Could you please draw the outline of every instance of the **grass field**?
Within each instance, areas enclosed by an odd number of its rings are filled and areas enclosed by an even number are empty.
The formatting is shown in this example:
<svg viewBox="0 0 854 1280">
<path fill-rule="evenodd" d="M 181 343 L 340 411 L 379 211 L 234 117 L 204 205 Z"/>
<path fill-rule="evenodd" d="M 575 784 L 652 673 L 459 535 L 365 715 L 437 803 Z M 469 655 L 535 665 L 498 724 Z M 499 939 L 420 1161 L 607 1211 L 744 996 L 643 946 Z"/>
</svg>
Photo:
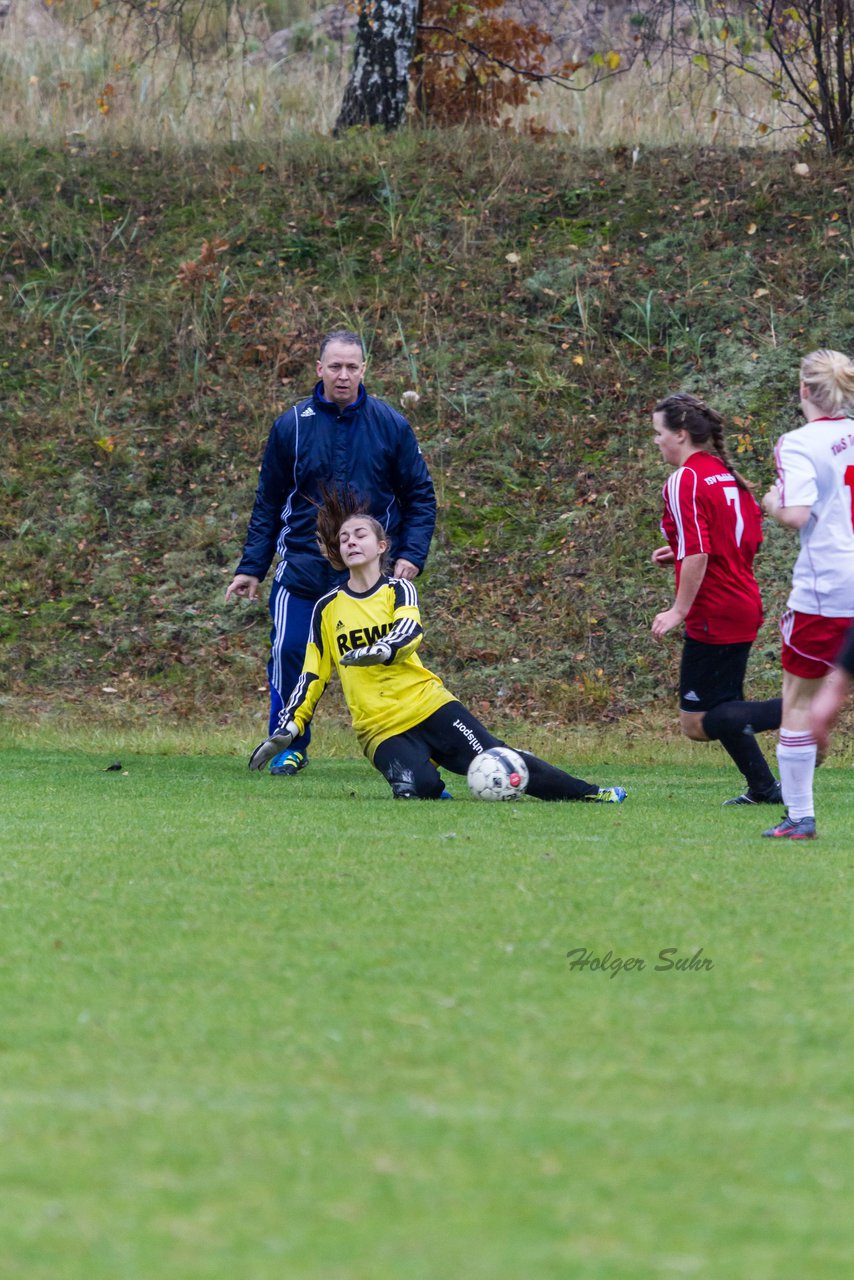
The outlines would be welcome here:
<svg viewBox="0 0 854 1280">
<path fill-rule="evenodd" d="M 639 1280 L 686 1276 L 714 1280 L 827 1280 L 848 1275 L 852 1241 L 845 1175 L 850 1148 L 850 868 L 853 831 L 849 767 L 828 765 L 817 776 L 820 841 L 805 847 L 760 840 L 759 831 L 777 811 L 720 810 L 738 782 L 719 754 L 682 749 L 656 764 L 625 750 L 607 767 L 584 760 L 584 776 L 631 787 L 625 806 L 478 805 L 454 778 L 454 803 L 396 805 L 363 761 L 320 757 L 294 782 L 248 774 L 242 755 L 137 754 L 94 746 L 66 749 L 22 737 L 0 753 L 3 821 L 0 842 L 0 1272 L 6 1280 L 457 1280 Z M 644 960 L 630 972 L 570 967 L 568 951 Z"/>
</svg>

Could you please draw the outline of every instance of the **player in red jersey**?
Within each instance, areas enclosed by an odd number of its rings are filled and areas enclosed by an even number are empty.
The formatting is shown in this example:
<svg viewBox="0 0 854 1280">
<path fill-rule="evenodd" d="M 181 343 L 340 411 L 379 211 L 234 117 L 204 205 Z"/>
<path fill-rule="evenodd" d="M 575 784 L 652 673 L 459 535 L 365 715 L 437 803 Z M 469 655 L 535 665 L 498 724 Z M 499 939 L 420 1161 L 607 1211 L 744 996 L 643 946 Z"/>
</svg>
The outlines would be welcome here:
<svg viewBox="0 0 854 1280">
<path fill-rule="evenodd" d="M 761 596 L 753 573 L 753 561 L 762 539 L 761 512 L 746 481 L 732 467 L 726 452 L 721 416 L 695 396 L 678 392 L 657 403 L 653 415 L 654 437 L 664 460 L 675 469 L 663 489 L 664 511 L 661 528 L 668 543 L 652 552 L 654 565 L 675 565 L 676 589 L 675 603 L 654 618 L 651 632 L 659 642 L 670 631 L 684 623 L 684 641 L 680 675 L 680 726 L 686 737 L 698 741 L 719 740 L 746 779 L 746 792 L 724 803 L 728 806 L 781 802 L 780 784 L 775 780 L 754 735 L 780 726 L 781 700 L 744 701 L 743 685 L 749 652 L 763 620 Z"/>
</svg>

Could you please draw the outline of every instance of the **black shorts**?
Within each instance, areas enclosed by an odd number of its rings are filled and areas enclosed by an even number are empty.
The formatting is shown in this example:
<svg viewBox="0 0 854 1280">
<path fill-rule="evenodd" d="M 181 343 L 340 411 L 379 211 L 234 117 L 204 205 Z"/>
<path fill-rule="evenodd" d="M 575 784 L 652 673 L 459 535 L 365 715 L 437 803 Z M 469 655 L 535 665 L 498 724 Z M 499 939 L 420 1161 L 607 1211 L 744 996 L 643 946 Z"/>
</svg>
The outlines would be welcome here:
<svg viewBox="0 0 854 1280">
<path fill-rule="evenodd" d="M 372 762 L 389 783 L 395 796 L 437 800 L 445 787 L 437 767 L 465 776 L 473 759 L 483 751 L 506 744 L 488 730 L 458 700 L 446 704 L 410 730 L 386 739 L 376 749 Z M 528 767 L 529 777 L 527 793 L 538 800 L 577 800 L 595 797 L 599 788 L 523 751 L 519 753 Z"/>
<path fill-rule="evenodd" d="M 437 779 L 436 764 L 454 773 L 465 775 L 472 760 L 482 751 L 492 747 L 505 744 L 488 730 L 457 700 L 444 705 L 410 730 L 387 739 L 376 748 L 373 763 L 392 785 L 404 774 L 429 778 L 431 769 Z"/>
<path fill-rule="evenodd" d="M 729 644 L 708 644 L 685 636 L 680 671 L 680 710 L 688 712 L 705 712 L 722 703 L 733 700 L 743 700 L 743 689 L 747 663 L 753 642 Z"/>
</svg>

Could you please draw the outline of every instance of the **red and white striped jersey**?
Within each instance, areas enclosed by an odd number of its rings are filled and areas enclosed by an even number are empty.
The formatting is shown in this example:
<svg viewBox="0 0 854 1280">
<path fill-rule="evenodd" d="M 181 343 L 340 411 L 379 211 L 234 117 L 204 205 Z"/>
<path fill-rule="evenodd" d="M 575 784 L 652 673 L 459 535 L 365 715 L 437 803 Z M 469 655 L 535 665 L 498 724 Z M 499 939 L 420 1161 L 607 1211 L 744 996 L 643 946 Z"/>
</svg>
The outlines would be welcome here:
<svg viewBox="0 0 854 1280">
<path fill-rule="evenodd" d="M 762 538 L 762 514 L 753 496 L 741 487 L 716 454 L 701 450 L 694 453 L 670 477 L 663 488 L 664 508 L 661 529 L 675 556 L 677 591 L 682 563 L 687 556 L 704 554 L 709 557 L 704 579 L 686 619 L 686 635 L 701 642 L 723 644 L 753 641 L 763 620 L 761 596 L 753 572 L 753 562 Z"/>
</svg>

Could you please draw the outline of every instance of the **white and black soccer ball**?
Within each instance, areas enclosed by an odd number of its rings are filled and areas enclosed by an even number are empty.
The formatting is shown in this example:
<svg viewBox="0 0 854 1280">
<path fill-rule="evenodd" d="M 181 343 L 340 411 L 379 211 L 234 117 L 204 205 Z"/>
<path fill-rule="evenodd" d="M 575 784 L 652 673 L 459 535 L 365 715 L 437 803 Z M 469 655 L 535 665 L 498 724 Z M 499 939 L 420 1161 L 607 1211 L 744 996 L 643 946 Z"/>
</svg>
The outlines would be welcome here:
<svg viewBox="0 0 854 1280">
<path fill-rule="evenodd" d="M 467 782 L 474 797 L 484 800 L 514 800 L 525 794 L 529 780 L 528 768 L 523 758 L 514 750 L 502 746 L 485 750 L 472 761 L 467 773 Z"/>
</svg>

